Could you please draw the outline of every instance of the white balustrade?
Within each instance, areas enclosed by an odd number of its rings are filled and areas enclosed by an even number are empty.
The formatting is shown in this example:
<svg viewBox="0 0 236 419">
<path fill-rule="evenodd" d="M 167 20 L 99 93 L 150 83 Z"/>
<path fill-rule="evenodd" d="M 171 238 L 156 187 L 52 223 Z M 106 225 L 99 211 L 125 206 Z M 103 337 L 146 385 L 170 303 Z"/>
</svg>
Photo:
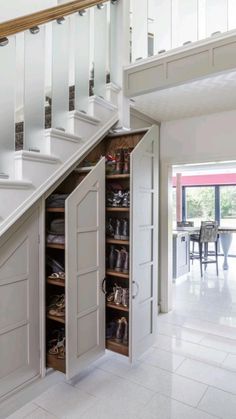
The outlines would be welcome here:
<svg viewBox="0 0 236 419">
<path fill-rule="evenodd" d="M 107 4 L 97 5 L 99 6 L 94 7 L 94 12 L 93 35 L 93 43 L 94 51 L 93 55 L 94 69 L 94 94 L 101 97 L 105 98 L 106 92 L 106 84 L 107 62 L 108 42 L 107 19 Z"/>
<path fill-rule="evenodd" d="M 211 34 L 220 31 L 218 32 L 223 32 L 227 31 L 228 27 L 228 0 L 206 0 L 206 34 L 207 36 L 211 36 Z"/>
<path fill-rule="evenodd" d="M 75 68 L 75 109 L 81 111 L 88 111 L 89 82 L 90 60 L 90 11 L 88 10 L 77 14 L 75 17 Z"/>
<path fill-rule="evenodd" d="M 28 150 L 31 149 L 44 152 L 43 145 L 43 136 L 45 120 L 44 103 L 45 105 L 45 27 L 41 26 L 40 28 L 36 27 L 25 32 L 24 37 L 24 48 L 25 52 L 24 69 L 24 149 Z"/>
<path fill-rule="evenodd" d="M 0 124 L 1 128 L 0 143 L 0 179 L 3 172 L 13 178 L 14 174 L 13 158 L 15 147 L 15 97 L 16 75 L 16 61 L 15 38 L 14 36 L 8 39 L 8 44 L 4 46 L 4 42 L 1 42 L 0 49 Z"/>
<path fill-rule="evenodd" d="M 69 18 L 62 19 L 53 22 L 52 29 L 52 128 L 67 130 L 69 103 Z"/>
<path fill-rule="evenodd" d="M 135 61 L 141 58 L 147 58 L 148 54 L 148 0 L 144 0 L 140 1 L 133 0 L 132 5 L 132 60 Z"/>
</svg>

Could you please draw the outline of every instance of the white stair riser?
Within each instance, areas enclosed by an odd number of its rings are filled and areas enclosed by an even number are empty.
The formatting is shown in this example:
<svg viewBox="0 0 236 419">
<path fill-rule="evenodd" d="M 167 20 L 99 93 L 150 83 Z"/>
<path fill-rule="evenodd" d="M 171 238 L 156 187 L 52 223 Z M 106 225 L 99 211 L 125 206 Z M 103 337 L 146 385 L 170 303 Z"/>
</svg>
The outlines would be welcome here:
<svg viewBox="0 0 236 419">
<path fill-rule="evenodd" d="M 102 122 L 103 123 L 107 122 L 112 115 L 112 114 L 114 111 L 114 110 L 104 106 L 96 101 L 97 100 L 92 98 L 90 99 L 89 108 L 89 114 L 92 115 L 96 115 L 96 117 L 100 119 Z"/>
<path fill-rule="evenodd" d="M 15 162 L 15 175 L 18 180 L 29 180 L 33 183 L 34 187 L 38 187 L 48 178 L 54 173 L 56 169 L 60 167 L 59 161 L 56 163 L 41 162 L 22 159 L 16 159 Z"/>
<path fill-rule="evenodd" d="M 74 133 L 72 134 L 77 135 L 85 139 L 90 137 L 98 130 L 97 125 L 93 124 L 90 124 L 86 121 L 79 119 L 75 116 L 72 115 L 69 119 L 68 128 L 69 132 Z"/>
<path fill-rule="evenodd" d="M 83 143 L 82 141 L 77 143 L 76 142 L 68 141 L 56 137 L 52 135 L 48 135 L 45 139 L 46 143 L 46 154 L 53 155 L 57 155 L 61 162 L 64 162 L 80 148 Z"/>
<path fill-rule="evenodd" d="M 9 210 L 11 209 L 10 213 L 14 211 L 18 206 L 22 204 L 27 197 L 29 197 L 32 192 L 33 189 L 17 189 L 11 188 L 13 189 L 1 188 L 0 186 L 0 197 L 1 195 L 0 204 L 0 210 L 1 218 L 4 219 L 8 217 L 9 215 Z"/>
</svg>

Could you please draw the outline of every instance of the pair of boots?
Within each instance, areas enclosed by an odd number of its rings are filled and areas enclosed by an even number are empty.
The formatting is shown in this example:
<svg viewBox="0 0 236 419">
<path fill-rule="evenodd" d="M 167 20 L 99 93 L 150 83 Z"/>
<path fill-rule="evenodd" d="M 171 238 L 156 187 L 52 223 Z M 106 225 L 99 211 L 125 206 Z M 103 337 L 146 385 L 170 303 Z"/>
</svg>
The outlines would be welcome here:
<svg viewBox="0 0 236 419">
<path fill-rule="evenodd" d="M 109 258 L 109 269 L 114 270 L 117 272 L 129 273 L 129 255 L 128 251 L 124 248 L 121 248 L 121 250 L 117 249 L 116 250 L 113 244 L 110 249 Z"/>
<path fill-rule="evenodd" d="M 113 288 L 113 292 L 109 293 L 107 297 L 107 301 L 109 302 L 113 302 L 117 305 L 123 305 L 124 307 L 128 307 L 129 305 L 129 289 L 127 288 L 123 288 L 115 284 L 115 286 Z"/>
<path fill-rule="evenodd" d="M 124 345 L 128 345 L 128 322 L 126 318 L 122 317 L 116 321 L 112 321 L 107 325 L 106 332 L 106 338 L 109 339 L 114 339 L 118 343 L 123 343 Z"/>
<path fill-rule="evenodd" d="M 114 173 L 117 174 L 129 174 L 130 172 L 130 154 L 132 149 L 130 148 L 126 148 L 124 149 L 117 149 L 116 153 L 115 154 L 115 159 L 116 163 Z"/>
<path fill-rule="evenodd" d="M 129 222 L 127 218 L 117 219 L 109 218 L 106 227 L 106 232 L 108 236 L 113 238 L 117 240 L 128 240 L 129 238 Z"/>
<path fill-rule="evenodd" d="M 117 189 L 114 190 L 112 190 L 108 191 L 106 199 L 108 208 L 109 207 L 123 207 L 127 208 L 130 207 L 130 194 L 129 190 Z"/>
<path fill-rule="evenodd" d="M 126 318 L 124 317 L 123 317 L 119 319 L 118 320 L 117 322 L 118 324 L 116 332 L 116 337 L 115 339 L 117 343 L 123 343 L 124 345 L 128 345 L 128 322 Z"/>
</svg>

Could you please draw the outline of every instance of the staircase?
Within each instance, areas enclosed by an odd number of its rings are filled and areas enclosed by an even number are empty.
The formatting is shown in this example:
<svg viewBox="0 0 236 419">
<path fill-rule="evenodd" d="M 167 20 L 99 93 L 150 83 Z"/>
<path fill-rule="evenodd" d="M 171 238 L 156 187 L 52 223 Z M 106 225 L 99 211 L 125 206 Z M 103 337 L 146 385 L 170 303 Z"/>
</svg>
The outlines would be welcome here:
<svg viewBox="0 0 236 419">
<path fill-rule="evenodd" d="M 0 59 L 3 64 L 0 69 L 0 89 L 3 93 L 0 105 L 7 103 L 7 118 L 0 111 L 0 124 L 1 128 L 0 147 L 1 151 L 0 164 L 0 237 L 4 234 L 16 221 L 60 179 L 75 168 L 83 158 L 110 130 L 120 120 L 117 106 L 121 89 L 113 82 L 112 73 L 114 54 L 110 54 L 110 63 L 107 65 L 109 48 L 115 47 L 118 8 L 122 5 L 114 1 L 96 5 L 88 0 L 71 2 L 77 5 L 77 12 L 64 18 L 53 18 L 46 24 L 30 26 L 24 33 L 24 98 L 20 114 L 25 116 L 16 122 L 15 100 L 17 68 L 10 65 L 18 54 L 15 44 L 19 36 L 16 22 L 16 34 L 8 36 L 6 29 L 0 25 Z M 52 48 L 51 89 L 47 87 L 40 71 L 44 71 L 47 66 L 42 56 L 46 51 L 48 38 L 44 36 L 48 29 L 49 25 L 52 34 L 50 39 Z M 79 42 L 72 47 L 70 41 L 74 29 L 80 37 Z M 66 62 L 70 52 L 73 56 L 73 82 L 71 85 L 71 61 Z M 88 37 L 92 33 L 94 50 L 90 51 L 91 41 Z M 102 60 L 98 53 L 98 44 L 103 43 L 101 50 Z M 53 9 L 60 9 L 59 13 L 66 9 L 66 4 Z M 89 9 L 81 10 L 81 3 L 86 3 Z M 84 50 L 81 56 L 80 45 L 83 45 Z M 33 21 L 40 17 L 35 13 Z M 32 60 L 28 64 L 29 54 Z M 62 58 L 58 61 L 59 52 Z M 90 50 L 85 54 L 86 48 Z"/>
</svg>

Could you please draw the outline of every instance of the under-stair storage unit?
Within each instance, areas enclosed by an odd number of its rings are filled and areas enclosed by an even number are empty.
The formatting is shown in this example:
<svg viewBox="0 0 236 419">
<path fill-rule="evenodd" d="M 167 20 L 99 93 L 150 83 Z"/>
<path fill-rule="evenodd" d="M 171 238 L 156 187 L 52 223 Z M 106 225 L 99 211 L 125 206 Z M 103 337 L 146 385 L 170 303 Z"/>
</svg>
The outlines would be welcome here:
<svg viewBox="0 0 236 419">
<path fill-rule="evenodd" d="M 47 298 L 46 328 L 47 366 L 65 372 L 68 379 L 71 379 L 105 352 L 105 348 L 129 357 L 132 362 L 153 344 L 155 338 L 157 309 L 157 252 L 158 232 L 157 228 L 158 212 L 158 128 L 154 126 L 149 131 L 112 134 L 107 137 L 90 152 L 79 166 L 53 193 L 46 201 L 46 266 Z"/>
</svg>

